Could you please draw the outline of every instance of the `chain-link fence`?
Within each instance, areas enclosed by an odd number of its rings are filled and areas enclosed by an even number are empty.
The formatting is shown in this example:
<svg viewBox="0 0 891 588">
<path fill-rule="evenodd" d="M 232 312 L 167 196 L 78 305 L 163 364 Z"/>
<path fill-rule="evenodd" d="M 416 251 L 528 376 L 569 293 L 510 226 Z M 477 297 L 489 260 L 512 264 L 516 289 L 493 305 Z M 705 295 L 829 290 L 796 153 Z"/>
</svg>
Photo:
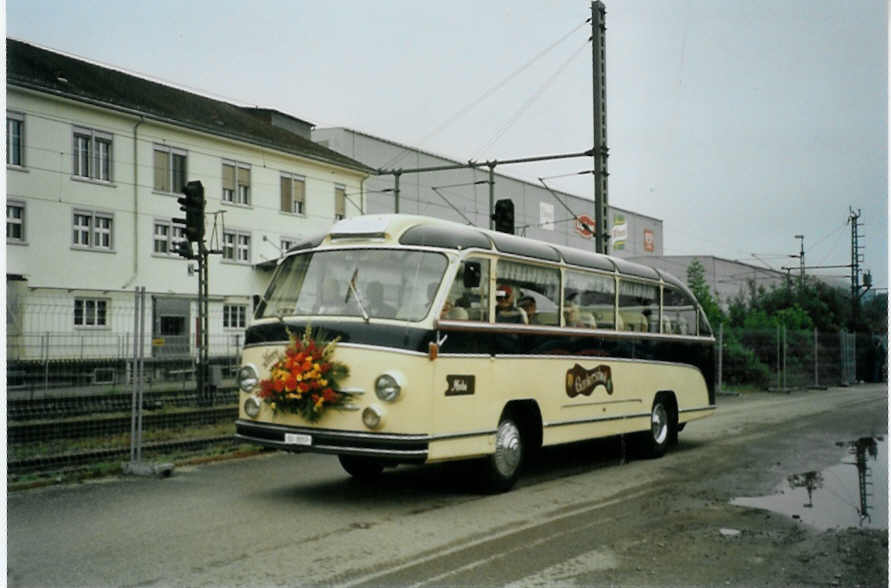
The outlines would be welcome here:
<svg viewBox="0 0 891 588">
<path fill-rule="evenodd" d="M 742 388 L 782 391 L 854 384 L 858 381 L 887 381 L 886 353 L 886 339 L 864 334 L 841 332 L 826 333 L 815 330 L 791 330 L 781 327 L 770 329 L 724 329 L 722 324 L 717 336 L 719 393 Z"/>
<path fill-rule="evenodd" d="M 239 323 L 240 328 L 227 328 L 221 305 L 208 318 L 213 327 L 209 339 L 209 384 L 201 395 L 197 390 L 197 322 L 189 314 L 198 307 L 186 298 L 181 313 L 158 313 L 158 303 L 136 305 L 132 293 L 105 298 L 75 298 L 62 303 L 50 297 L 32 297 L 21 307 L 8 310 L 7 365 L 7 447 L 8 473 L 12 476 L 43 470 L 56 470 L 103 463 L 119 465 L 131 456 L 136 409 L 141 413 L 141 456 L 148 460 L 164 454 L 188 452 L 211 445 L 232 447 L 237 409 L 236 375 L 245 333 L 239 315 L 227 312 L 225 320 Z M 18 320 L 9 321 L 10 313 Z M 135 398 L 142 398 L 137 408 Z"/>
</svg>

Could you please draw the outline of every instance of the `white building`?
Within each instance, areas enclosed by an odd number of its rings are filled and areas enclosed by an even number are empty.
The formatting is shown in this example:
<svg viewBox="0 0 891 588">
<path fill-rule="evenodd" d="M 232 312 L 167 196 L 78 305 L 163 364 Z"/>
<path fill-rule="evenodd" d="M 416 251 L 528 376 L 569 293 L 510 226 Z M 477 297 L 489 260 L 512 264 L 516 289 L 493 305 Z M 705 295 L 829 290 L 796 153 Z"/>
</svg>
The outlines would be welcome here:
<svg viewBox="0 0 891 588">
<path fill-rule="evenodd" d="M 134 287 L 143 286 L 151 299 L 145 319 L 155 342 L 147 356 L 195 351 L 198 275 L 189 271 L 191 263 L 173 252 L 183 232 L 171 219 L 183 215 L 176 200 L 186 181 L 201 180 L 205 189 L 208 245 L 222 253 L 210 256 L 209 271 L 211 355 L 232 352 L 251 314 L 254 296 L 261 294 L 270 276 L 271 262 L 300 238 L 326 230 L 336 218 L 358 214 L 363 204 L 363 182 L 370 171 L 362 164 L 311 141 L 309 123 L 275 111 L 236 106 L 14 40 L 7 40 L 7 358 L 107 357 L 110 348 L 123 358 L 133 350 L 129 334 L 134 331 Z"/>
<path fill-rule="evenodd" d="M 590 199 L 555 190 L 556 197 L 542 185 L 494 173 L 494 200 L 510 198 L 515 204 L 515 233 L 540 240 L 587 250 L 594 250 L 593 235 L 575 221 L 575 217 L 587 217 L 586 224 L 594 226 L 594 203 Z M 488 166 L 477 168 L 400 174 L 399 212 L 426 215 L 483 227 L 489 227 L 489 203 Z M 348 128 L 318 128 L 311 131 L 314 140 L 342 154 L 376 169 L 413 169 L 453 165 L 465 163 Z M 611 233 L 609 253 L 618 257 L 655 256 L 662 255 L 663 232 L 661 220 L 610 206 L 608 220 Z M 365 183 L 366 213 L 391 213 L 395 211 L 394 180 L 393 175 L 371 175 Z"/>
</svg>

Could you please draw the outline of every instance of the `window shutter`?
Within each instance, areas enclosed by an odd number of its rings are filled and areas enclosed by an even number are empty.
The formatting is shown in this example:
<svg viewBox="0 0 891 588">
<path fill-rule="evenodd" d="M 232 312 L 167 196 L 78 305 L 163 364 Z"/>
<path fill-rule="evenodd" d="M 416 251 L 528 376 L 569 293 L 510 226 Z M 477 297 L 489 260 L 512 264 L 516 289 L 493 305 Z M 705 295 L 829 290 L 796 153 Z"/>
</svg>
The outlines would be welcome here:
<svg viewBox="0 0 891 588">
<path fill-rule="evenodd" d="M 159 191 L 170 192 L 169 173 L 169 153 L 157 150 L 154 150 L 154 189 Z"/>
<path fill-rule="evenodd" d="M 223 188 L 234 191 L 235 189 L 235 169 L 233 165 L 223 164 Z"/>
<path fill-rule="evenodd" d="M 335 215 L 345 216 L 345 188 L 341 187 L 335 187 Z"/>
<path fill-rule="evenodd" d="M 250 168 L 238 167 L 238 185 L 250 186 Z"/>
<path fill-rule="evenodd" d="M 304 180 L 294 179 L 293 183 L 294 197 L 294 203 L 300 203 L 301 205 L 305 203 L 305 185 Z M 304 207 L 300 206 L 296 206 L 295 212 L 299 211 Z"/>
<path fill-rule="evenodd" d="M 286 212 L 292 212 L 291 183 L 291 178 L 285 177 L 281 177 L 281 211 Z"/>
</svg>

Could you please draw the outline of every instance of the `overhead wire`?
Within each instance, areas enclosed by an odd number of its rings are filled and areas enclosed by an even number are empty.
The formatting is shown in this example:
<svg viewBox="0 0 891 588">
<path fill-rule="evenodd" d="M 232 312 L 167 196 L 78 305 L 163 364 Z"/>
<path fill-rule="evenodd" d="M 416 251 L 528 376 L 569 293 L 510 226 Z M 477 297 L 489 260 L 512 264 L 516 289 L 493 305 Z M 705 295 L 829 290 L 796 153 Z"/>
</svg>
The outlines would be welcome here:
<svg viewBox="0 0 891 588">
<path fill-rule="evenodd" d="M 491 140 L 474 151 L 474 155 L 470 160 L 475 160 L 480 158 L 483 152 L 496 144 L 503 136 L 503 135 L 515 125 L 523 114 L 541 97 L 546 90 L 550 88 L 554 80 L 562 74 L 565 70 L 583 50 L 587 48 L 589 41 L 586 41 L 575 51 L 558 67 L 556 71 L 549 76 L 542 85 L 537 88 L 533 93 L 502 125 Z"/>
<path fill-rule="evenodd" d="M 422 145 L 427 141 L 464 116 L 538 61 L 588 23 L 591 19 L 587 19 L 540 51 L 531 58 L 485 91 L 477 98 L 465 105 L 428 133 L 415 142 L 418 145 Z M 405 148 L 402 152 L 397 154 L 381 166 L 381 168 L 389 168 L 410 152 L 411 148 Z"/>
</svg>

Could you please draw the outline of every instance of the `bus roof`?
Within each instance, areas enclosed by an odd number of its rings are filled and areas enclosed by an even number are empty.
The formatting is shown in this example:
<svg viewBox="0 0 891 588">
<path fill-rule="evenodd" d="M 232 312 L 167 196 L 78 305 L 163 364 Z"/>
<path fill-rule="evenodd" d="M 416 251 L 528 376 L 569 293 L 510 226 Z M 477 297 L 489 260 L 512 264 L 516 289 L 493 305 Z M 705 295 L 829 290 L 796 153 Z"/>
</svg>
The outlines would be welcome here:
<svg viewBox="0 0 891 588">
<path fill-rule="evenodd" d="M 290 250 L 310 248 L 327 245 L 340 245 L 351 242 L 372 240 L 376 243 L 432 247 L 457 250 L 474 249 L 496 251 L 551 262 L 563 262 L 567 264 L 586 268 L 623 274 L 657 281 L 661 278 L 666 282 L 686 289 L 682 282 L 667 272 L 659 271 L 647 266 L 611 256 L 559 245 L 430 217 L 400 214 L 383 214 L 353 217 L 336 222 L 327 234 L 310 239 Z"/>
</svg>

